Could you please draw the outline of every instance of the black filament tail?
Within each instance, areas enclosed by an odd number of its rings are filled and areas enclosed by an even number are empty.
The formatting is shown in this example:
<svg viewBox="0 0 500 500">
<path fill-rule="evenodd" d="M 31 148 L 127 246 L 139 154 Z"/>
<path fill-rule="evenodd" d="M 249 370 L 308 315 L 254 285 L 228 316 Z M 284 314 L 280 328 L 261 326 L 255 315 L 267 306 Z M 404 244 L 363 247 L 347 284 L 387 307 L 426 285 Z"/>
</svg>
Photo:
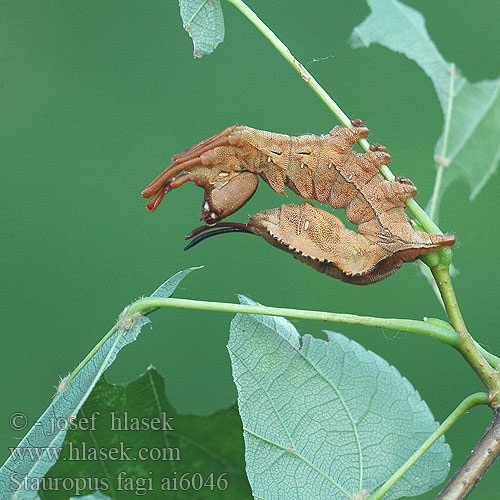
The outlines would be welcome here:
<svg viewBox="0 0 500 500">
<path fill-rule="evenodd" d="M 244 229 L 240 227 L 225 227 L 223 228 L 217 229 L 210 231 L 204 232 L 193 238 L 183 250 L 188 250 L 203 240 L 212 236 L 226 233 L 235 232 L 240 232 L 244 233 L 255 234 L 247 229 Z"/>
</svg>

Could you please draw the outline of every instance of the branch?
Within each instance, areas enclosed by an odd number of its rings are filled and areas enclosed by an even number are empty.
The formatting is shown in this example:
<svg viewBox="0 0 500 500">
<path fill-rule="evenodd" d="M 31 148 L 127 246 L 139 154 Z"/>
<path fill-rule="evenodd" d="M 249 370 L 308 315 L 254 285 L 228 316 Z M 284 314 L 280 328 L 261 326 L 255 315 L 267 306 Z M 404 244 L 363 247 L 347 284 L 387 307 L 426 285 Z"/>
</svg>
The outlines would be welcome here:
<svg viewBox="0 0 500 500">
<path fill-rule="evenodd" d="M 458 345 L 459 335 L 451 329 L 427 322 L 415 320 L 390 318 L 381 318 L 375 317 L 307 310 L 249 305 L 229 303 L 170 298 L 145 297 L 133 303 L 127 311 L 127 316 L 131 316 L 140 312 L 148 313 L 159 307 L 166 307 L 235 313 L 254 314 L 323 321 L 383 328 L 400 331 L 405 331 L 425 336 L 455 347 Z"/>
<path fill-rule="evenodd" d="M 493 360 L 487 360 L 472 337 L 467 330 L 454 292 L 448 267 L 442 266 L 431 267 L 431 270 L 442 297 L 450 322 L 454 329 L 460 336 L 460 340 L 457 349 L 477 374 L 489 391 L 491 408 L 495 408 L 500 405 L 500 374 L 494 367 L 498 366 L 497 362 Z"/>
<path fill-rule="evenodd" d="M 497 408 L 494 412 L 493 420 L 483 436 L 471 452 L 465 462 L 456 473 L 444 489 L 438 496 L 436 500 L 461 500 L 466 498 L 476 486 L 482 477 L 494 463 L 500 454 L 500 408 Z"/>
</svg>

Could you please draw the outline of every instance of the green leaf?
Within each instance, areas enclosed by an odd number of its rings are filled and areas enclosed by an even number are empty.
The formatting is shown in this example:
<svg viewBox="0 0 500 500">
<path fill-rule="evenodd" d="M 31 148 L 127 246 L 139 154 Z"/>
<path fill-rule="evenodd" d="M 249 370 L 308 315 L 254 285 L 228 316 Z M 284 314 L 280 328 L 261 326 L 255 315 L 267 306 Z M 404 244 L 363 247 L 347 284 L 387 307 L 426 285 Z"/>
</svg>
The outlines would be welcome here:
<svg viewBox="0 0 500 500">
<path fill-rule="evenodd" d="M 383 359 L 336 332 L 327 332 L 328 342 L 307 335 L 301 337 L 292 324 L 282 318 L 238 314 L 231 323 L 229 349 L 238 396 L 239 411 L 243 422 L 246 451 L 247 474 L 255 496 L 269 500 L 281 498 L 326 500 L 362 497 L 365 491 L 372 492 L 389 478 L 410 456 L 438 426 L 426 404 L 408 381 Z M 442 482 L 449 472 L 450 447 L 440 438 L 395 485 L 384 498 L 391 499 L 421 494 Z M 256 304 L 246 297 L 239 297 L 242 303 Z"/>
<path fill-rule="evenodd" d="M 500 158 L 500 80 L 471 83 L 460 74 L 456 74 L 453 84 L 453 94 L 450 95 L 451 64 L 444 59 L 430 38 L 425 26 L 424 17 L 417 11 L 396 0 L 366 0 L 372 12 L 362 23 L 353 30 L 350 41 L 353 47 L 367 47 L 374 42 L 404 55 L 417 63 L 431 79 L 443 112 L 446 118 L 450 97 L 452 101 L 449 132 L 445 154 L 445 165 L 441 181 L 436 196 L 436 208 L 448 186 L 455 180 L 461 179 L 467 182 L 471 191 L 471 201 L 476 196 L 497 168 Z M 444 131 L 441 137 L 436 143 L 435 152 L 436 159 L 443 156 Z"/>
<path fill-rule="evenodd" d="M 151 294 L 151 297 L 167 298 L 171 296 L 181 281 L 190 273 L 195 270 L 202 269 L 204 266 L 196 266 L 198 267 L 193 267 L 180 271 L 166 281 Z"/>
<path fill-rule="evenodd" d="M 465 82 L 454 98 L 446 156 L 449 162 L 449 166 L 444 171 L 440 194 L 455 180 L 461 178 L 467 182 L 471 190 L 470 199 L 473 200 L 497 169 L 500 158 L 500 78 L 493 81 L 483 81 L 475 83 Z M 436 144 L 436 155 L 442 150 L 443 135 Z"/>
<path fill-rule="evenodd" d="M 67 423 L 74 419 L 102 374 L 114 360 L 119 351 L 126 345 L 136 340 L 142 327 L 151 321 L 141 313 L 128 318 L 122 314 L 117 322 L 118 328 L 83 365 L 74 378 L 60 382 L 56 397 L 15 449 L 10 449 L 11 455 L 0 469 L 0 491 L 7 492 L 3 498 L 22 498 L 26 500 L 38 498 L 36 485 L 56 461 L 56 454 L 62 444 L 67 431 Z M 155 293 L 172 293 L 183 278 L 195 268 L 190 268 L 175 275 L 162 285 Z"/>
<path fill-rule="evenodd" d="M 414 61 L 422 68 L 431 79 L 434 85 L 443 113 L 446 112 L 449 93 L 450 65 L 441 55 L 427 32 L 423 16 L 416 10 L 396 0 L 366 0 L 372 12 L 361 24 L 353 29 L 350 41 L 353 48 L 368 47 L 373 43 L 377 43 L 405 56 Z M 458 75 L 455 85 L 455 90 L 459 89 L 464 79 Z"/>
<path fill-rule="evenodd" d="M 78 484 L 78 478 L 91 478 L 105 495 L 125 500 L 155 493 L 158 498 L 168 498 L 172 495 L 180 499 L 251 499 L 251 492 L 245 472 L 243 439 L 240 419 L 235 405 L 209 416 L 179 415 L 166 398 L 163 378 L 151 367 L 136 380 L 123 385 L 113 385 L 101 378 L 75 420 L 75 430 L 68 431 L 59 460 L 45 477 L 48 485 L 58 480 L 65 480 L 67 484 Z M 97 459 L 81 460 L 84 456 L 91 457 L 95 450 L 110 455 L 113 449 L 127 450 L 120 460 L 104 457 Z M 44 499 L 63 499 L 61 493 L 47 488 L 43 495 Z M 81 480 L 79 492 L 72 488 L 71 494 L 84 494 L 93 491 Z M 94 414 L 95 426 L 91 427 Z M 206 485 L 198 488 L 200 482 Z"/>
<path fill-rule="evenodd" d="M 194 48 L 193 55 L 200 58 L 213 52 L 218 45 L 224 40 L 224 21 L 222 9 L 219 0 L 179 0 L 180 12 L 186 30 L 192 38 Z"/>
</svg>

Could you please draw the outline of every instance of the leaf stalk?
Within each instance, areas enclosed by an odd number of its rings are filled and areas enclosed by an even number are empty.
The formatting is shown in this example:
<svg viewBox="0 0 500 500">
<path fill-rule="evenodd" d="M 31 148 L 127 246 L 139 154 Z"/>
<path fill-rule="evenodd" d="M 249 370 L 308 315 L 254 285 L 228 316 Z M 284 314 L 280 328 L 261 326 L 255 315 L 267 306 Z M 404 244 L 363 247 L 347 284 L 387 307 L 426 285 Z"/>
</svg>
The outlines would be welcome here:
<svg viewBox="0 0 500 500">
<path fill-rule="evenodd" d="M 369 496 L 367 500 L 380 500 L 392 487 L 439 438 L 446 432 L 469 410 L 478 405 L 488 405 L 488 395 L 485 393 L 475 393 L 464 399 L 460 404 L 443 422 L 431 435 L 392 476 L 373 494 Z M 450 499 L 456 497 L 449 497 Z"/>
<path fill-rule="evenodd" d="M 443 171 L 446 167 L 448 142 L 453 104 L 453 100 L 455 96 L 454 85 L 456 76 L 454 63 L 451 63 L 449 71 L 450 77 L 449 89 L 447 107 L 444 127 L 442 148 L 440 157 L 435 160 L 437 172 L 432 195 L 429 205 L 429 218 L 434 219 L 438 202 L 442 180 Z"/>
<path fill-rule="evenodd" d="M 203 301 L 186 299 L 146 297 L 135 301 L 127 311 L 127 316 L 142 311 L 148 311 L 154 308 L 167 307 L 196 310 L 214 311 L 232 313 L 255 314 L 311 320 L 324 321 L 390 329 L 398 331 L 402 330 L 432 338 L 448 345 L 456 347 L 459 341 L 459 336 L 455 331 L 438 325 L 417 320 L 388 318 L 384 318 L 318 311 L 287 308 L 271 307 L 219 302 Z"/>
</svg>

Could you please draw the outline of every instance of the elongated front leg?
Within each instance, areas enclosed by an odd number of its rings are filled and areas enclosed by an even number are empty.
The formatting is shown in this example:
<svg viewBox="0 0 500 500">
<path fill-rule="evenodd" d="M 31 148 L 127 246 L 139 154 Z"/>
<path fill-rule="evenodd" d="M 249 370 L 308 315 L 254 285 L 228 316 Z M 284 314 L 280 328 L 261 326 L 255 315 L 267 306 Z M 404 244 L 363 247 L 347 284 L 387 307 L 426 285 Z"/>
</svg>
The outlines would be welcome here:
<svg viewBox="0 0 500 500">
<path fill-rule="evenodd" d="M 229 144 L 229 136 L 236 128 L 235 126 L 227 128 L 223 131 L 189 148 L 182 153 L 172 157 L 172 163 L 168 166 L 149 183 L 147 187 L 143 189 L 141 193 L 144 198 L 149 198 L 165 188 L 169 180 L 176 176 L 181 171 L 192 166 L 203 164 L 201 155 L 206 152 L 217 147 Z M 147 207 L 152 211 L 158 207 L 153 207 Z"/>
<path fill-rule="evenodd" d="M 151 199 L 145 207 L 153 213 L 161 202 L 165 194 L 187 182 L 191 181 L 204 189 L 205 193 L 202 205 L 202 219 L 209 223 L 213 223 L 232 214 L 239 209 L 251 198 L 257 187 L 258 179 L 255 174 L 244 170 L 247 166 L 247 153 L 241 133 L 247 128 L 233 126 L 189 148 L 184 152 L 174 156 L 170 165 L 154 179 L 142 192 L 142 196 Z"/>
</svg>

